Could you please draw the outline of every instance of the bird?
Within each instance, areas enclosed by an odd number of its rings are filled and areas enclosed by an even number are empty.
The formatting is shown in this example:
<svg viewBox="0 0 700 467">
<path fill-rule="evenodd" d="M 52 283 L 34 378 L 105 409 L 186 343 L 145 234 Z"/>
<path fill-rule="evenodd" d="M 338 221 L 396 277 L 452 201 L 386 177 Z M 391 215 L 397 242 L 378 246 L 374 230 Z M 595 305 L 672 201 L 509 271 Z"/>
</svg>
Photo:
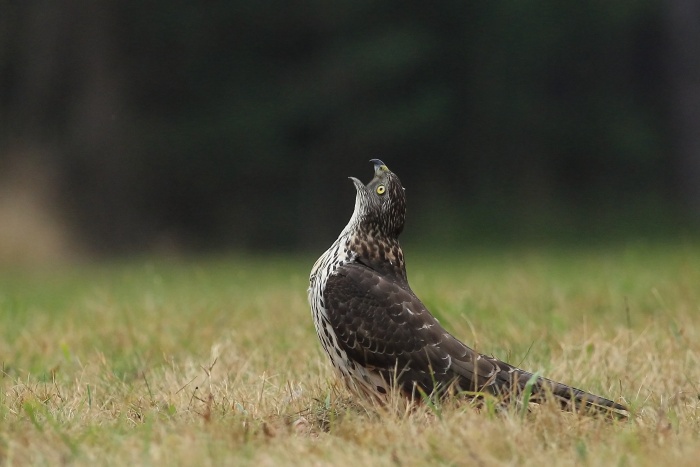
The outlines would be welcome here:
<svg viewBox="0 0 700 467">
<path fill-rule="evenodd" d="M 380 159 L 372 159 L 375 177 L 366 185 L 354 177 L 349 177 L 356 189 L 355 206 L 351 218 L 334 243 L 318 259 L 313 266 L 309 277 L 308 297 L 316 332 L 323 348 L 335 369 L 352 392 L 374 400 L 387 401 L 392 390 L 396 390 L 408 399 L 418 401 L 428 396 L 445 397 L 450 394 L 461 394 L 482 399 L 489 394 L 506 401 L 522 402 L 521 396 L 529 394 L 528 402 L 542 403 L 553 399 L 561 409 L 575 412 L 612 414 L 622 418 L 627 418 L 627 408 L 619 403 L 523 370 L 493 357 L 475 351 L 448 332 L 429 311 L 408 285 L 404 255 L 398 239 L 404 228 L 406 212 L 406 194 L 399 178 Z"/>
</svg>

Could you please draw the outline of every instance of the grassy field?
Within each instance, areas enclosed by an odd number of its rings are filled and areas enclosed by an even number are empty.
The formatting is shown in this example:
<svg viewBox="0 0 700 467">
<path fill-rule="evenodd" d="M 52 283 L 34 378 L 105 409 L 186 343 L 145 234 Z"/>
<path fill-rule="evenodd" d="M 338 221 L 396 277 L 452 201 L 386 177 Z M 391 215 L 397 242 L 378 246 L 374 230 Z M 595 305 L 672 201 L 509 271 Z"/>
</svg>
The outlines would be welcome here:
<svg viewBox="0 0 700 467">
<path fill-rule="evenodd" d="M 120 264 L 0 270 L 0 464 L 155 465 L 327 464 L 346 465 L 697 465 L 700 454 L 700 246 L 689 242 L 670 245 L 626 245 L 581 249 L 521 249 L 465 252 L 456 256 L 407 251 L 408 273 L 414 290 L 447 328 L 470 345 L 530 370 L 630 405 L 633 416 L 625 423 L 562 413 L 547 405 L 525 413 L 514 409 L 495 414 L 463 402 L 399 412 L 390 408 L 374 408 L 352 398 L 336 380 L 315 336 L 306 298 L 307 276 L 315 257 L 230 257 L 173 261 L 137 259 Z"/>
</svg>

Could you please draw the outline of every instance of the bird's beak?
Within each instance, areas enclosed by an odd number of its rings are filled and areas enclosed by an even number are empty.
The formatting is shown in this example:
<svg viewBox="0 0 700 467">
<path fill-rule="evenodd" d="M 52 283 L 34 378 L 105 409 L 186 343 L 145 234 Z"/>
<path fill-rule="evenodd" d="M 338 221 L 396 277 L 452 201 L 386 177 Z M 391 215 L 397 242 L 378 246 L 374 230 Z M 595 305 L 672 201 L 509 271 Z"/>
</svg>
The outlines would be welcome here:
<svg viewBox="0 0 700 467">
<path fill-rule="evenodd" d="M 358 179 L 354 177 L 349 177 L 349 178 L 353 183 L 357 191 L 359 192 L 365 189 L 365 185 Z"/>
<path fill-rule="evenodd" d="M 375 176 L 379 176 L 382 173 L 386 172 L 390 172 L 390 171 L 386 165 L 381 160 L 377 159 L 373 159 L 369 161 L 374 164 L 375 174 Z"/>
<path fill-rule="evenodd" d="M 388 168 L 381 160 L 377 159 L 373 159 L 369 161 L 374 164 L 375 178 L 380 177 L 384 174 L 391 172 Z M 366 185 L 364 184 L 358 179 L 354 177 L 348 177 L 352 181 L 355 186 L 356 190 L 359 192 L 366 190 Z"/>
</svg>

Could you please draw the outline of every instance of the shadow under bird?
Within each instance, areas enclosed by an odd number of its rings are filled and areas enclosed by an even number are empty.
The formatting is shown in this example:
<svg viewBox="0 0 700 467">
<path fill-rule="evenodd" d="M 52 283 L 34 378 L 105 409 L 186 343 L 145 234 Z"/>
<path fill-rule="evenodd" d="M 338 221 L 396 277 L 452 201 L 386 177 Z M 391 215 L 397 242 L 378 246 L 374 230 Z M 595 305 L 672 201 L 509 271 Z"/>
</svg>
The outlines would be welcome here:
<svg viewBox="0 0 700 467">
<path fill-rule="evenodd" d="M 525 392 L 529 382 L 531 394 L 530 401 L 542 402 L 550 398 L 558 402 L 562 409 L 601 412 L 625 417 L 626 407 L 618 403 L 533 374 L 471 349 L 444 329 L 410 288 L 407 278 L 403 253 L 398 240 L 404 226 L 406 207 L 405 192 L 398 177 L 380 160 L 373 159 L 375 177 L 366 185 L 354 177 L 350 177 L 357 191 L 354 211 L 350 220 L 332 246 L 316 261 L 311 272 L 308 296 L 316 331 L 326 354 L 351 390 L 377 400 L 384 400 L 394 386 L 409 398 L 421 397 L 420 393 L 442 395 L 464 392 L 471 394 L 491 394 L 511 401 Z"/>
</svg>

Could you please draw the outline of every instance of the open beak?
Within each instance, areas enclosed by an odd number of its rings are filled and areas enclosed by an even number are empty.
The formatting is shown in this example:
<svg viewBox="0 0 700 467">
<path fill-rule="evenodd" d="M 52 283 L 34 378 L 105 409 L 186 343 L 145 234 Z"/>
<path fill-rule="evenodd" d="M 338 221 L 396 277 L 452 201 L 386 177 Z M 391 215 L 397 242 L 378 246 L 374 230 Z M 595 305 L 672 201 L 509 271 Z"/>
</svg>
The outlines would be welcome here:
<svg viewBox="0 0 700 467">
<path fill-rule="evenodd" d="M 390 172 L 388 168 L 381 160 L 377 159 L 373 159 L 369 161 L 374 164 L 375 178 L 380 177 L 384 174 Z M 354 177 L 348 177 L 353 183 L 358 192 L 366 189 L 366 185 L 365 185 L 358 179 Z"/>
</svg>

